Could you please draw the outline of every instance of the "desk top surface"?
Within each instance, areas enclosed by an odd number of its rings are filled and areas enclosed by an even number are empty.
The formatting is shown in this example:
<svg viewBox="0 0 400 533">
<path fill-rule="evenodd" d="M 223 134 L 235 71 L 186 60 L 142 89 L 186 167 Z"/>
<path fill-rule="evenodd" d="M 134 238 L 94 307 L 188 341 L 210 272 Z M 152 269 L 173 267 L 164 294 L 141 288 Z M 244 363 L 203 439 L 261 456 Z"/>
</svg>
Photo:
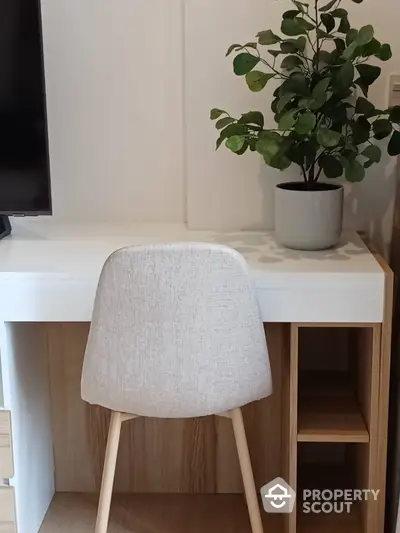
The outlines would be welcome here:
<svg viewBox="0 0 400 533">
<path fill-rule="evenodd" d="M 360 237 L 355 233 L 345 234 L 337 247 L 330 250 L 315 252 L 306 252 L 287 249 L 277 243 L 272 232 L 239 232 L 191 231 L 181 224 L 84 225 L 65 225 L 52 223 L 51 218 L 46 220 L 17 221 L 14 225 L 12 236 L 0 242 L 0 273 L 49 273 L 89 272 L 100 267 L 109 254 L 123 246 L 164 242 L 197 241 L 220 243 L 231 247 L 243 254 L 252 268 L 267 273 L 284 273 L 369 274 L 381 274 L 381 268 Z"/>
<path fill-rule="evenodd" d="M 0 283 L 19 282 L 53 282 L 72 281 L 91 284 L 94 291 L 104 261 L 113 251 L 124 246 L 166 242 L 209 242 L 225 244 L 239 251 L 246 259 L 254 276 L 256 286 L 258 290 L 294 291 L 299 299 L 306 298 L 310 291 L 328 291 L 331 296 L 335 290 L 343 290 L 343 295 L 350 289 L 356 290 L 358 299 L 364 291 L 368 299 L 359 302 L 360 306 L 371 305 L 371 300 L 381 299 L 384 292 L 384 271 L 356 233 L 345 234 L 340 244 L 332 250 L 316 252 L 305 252 L 286 249 L 276 242 L 272 232 L 240 232 L 190 231 L 182 224 L 127 224 L 123 225 L 61 224 L 49 219 L 16 220 L 13 225 L 13 235 L 0 242 Z M 380 301 L 378 315 L 383 309 Z M 285 305 L 291 305 L 290 300 Z"/>
</svg>

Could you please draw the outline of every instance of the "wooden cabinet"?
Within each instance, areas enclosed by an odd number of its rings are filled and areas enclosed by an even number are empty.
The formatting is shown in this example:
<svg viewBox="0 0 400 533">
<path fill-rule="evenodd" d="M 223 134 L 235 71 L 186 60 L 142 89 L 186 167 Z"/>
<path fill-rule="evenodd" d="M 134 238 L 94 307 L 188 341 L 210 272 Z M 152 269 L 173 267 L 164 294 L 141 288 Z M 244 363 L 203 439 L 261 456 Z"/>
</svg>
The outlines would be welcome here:
<svg viewBox="0 0 400 533">
<path fill-rule="evenodd" d="M 14 491 L 13 487 L 4 486 L 0 486 L 0 533 L 16 533 L 17 530 L 16 525 L 15 504 Z"/>
</svg>

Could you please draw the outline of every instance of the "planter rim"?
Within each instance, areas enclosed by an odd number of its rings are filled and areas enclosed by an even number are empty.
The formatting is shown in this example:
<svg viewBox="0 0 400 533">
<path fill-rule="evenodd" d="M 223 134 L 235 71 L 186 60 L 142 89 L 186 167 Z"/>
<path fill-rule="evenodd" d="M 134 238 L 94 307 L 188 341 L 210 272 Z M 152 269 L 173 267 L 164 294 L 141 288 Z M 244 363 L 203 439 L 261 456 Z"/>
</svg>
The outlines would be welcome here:
<svg viewBox="0 0 400 533">
<path fill-rule="evenodd" d="M 307 189 L 307 183 L 303 181 L 293 181 L 291 182 L 285 182 L 277 184 L 276 188 L 284 191 L 293 192 L 297 192 L 301 193 L 303 192 L 312 193 L 316 193 L 331 192 L 343 190 L 343 185 L 339 184 L 332 184 L 324 182 L 318 182 L 314 184 L 314 188 Z"/>
</svg>

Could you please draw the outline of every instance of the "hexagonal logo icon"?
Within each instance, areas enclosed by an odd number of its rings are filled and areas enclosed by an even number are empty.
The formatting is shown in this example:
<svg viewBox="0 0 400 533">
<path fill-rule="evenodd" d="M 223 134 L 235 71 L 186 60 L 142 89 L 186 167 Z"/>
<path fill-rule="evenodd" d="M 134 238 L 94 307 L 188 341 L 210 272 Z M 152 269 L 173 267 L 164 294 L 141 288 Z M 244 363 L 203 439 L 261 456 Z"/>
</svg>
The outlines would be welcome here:
<svg viewBox="0 0 400 533">
<path fill-rule="evenodd" d="M 290 513 L 293 511 L 296 499 L 296 492 L 281 478 L 277 478 L 272 481 L 261 488 L 261 493 L 264 510 L 268 513 Z"/>
</svg>

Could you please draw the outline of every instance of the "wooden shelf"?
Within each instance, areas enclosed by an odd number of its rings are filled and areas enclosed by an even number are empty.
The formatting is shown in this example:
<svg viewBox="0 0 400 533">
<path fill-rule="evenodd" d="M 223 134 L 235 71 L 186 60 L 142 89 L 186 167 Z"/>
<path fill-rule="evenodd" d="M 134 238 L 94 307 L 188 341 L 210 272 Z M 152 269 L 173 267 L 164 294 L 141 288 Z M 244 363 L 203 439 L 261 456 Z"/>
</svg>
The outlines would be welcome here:
<svg viewBox="0 0 400 533">
<path fill-rule="evenodd" d="M 336 395 L 316 397 L 312 395 L 306 395 L 300 398 L 299 406 L 298 425 L 298 442 L 329 442 L 352 443 L 369 443 L 369 434 L 358 405 L 355 399 L 352 395 L 345 395 Z"/>
</svg>

